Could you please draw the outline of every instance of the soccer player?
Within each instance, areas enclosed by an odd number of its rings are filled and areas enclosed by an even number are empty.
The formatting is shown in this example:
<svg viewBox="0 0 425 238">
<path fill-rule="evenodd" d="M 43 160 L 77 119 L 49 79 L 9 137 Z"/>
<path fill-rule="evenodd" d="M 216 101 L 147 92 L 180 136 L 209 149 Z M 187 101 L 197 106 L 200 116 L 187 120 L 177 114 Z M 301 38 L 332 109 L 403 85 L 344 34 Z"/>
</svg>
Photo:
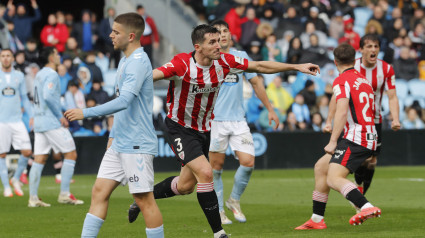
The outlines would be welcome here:
<svg viewBox="0 0 425 238">
<path fill-rule="evenodd" d="M 3 184 L 5 197 L 12 197 L 13 195 L 9 182 L 5 158 L 10 149 L 11 145 L 17 150 L 22 151 L 18 162 L 18 166 L 13 177 L 10 182 L 13 186 L 15 195 L 23 196 L 23 192 L 21 188 L 19 180 L 22 173 L 26 168 L 29 158 L 32 154 L 31 142 L 26 128 L 22 120 L 22 115 L 21 104 L 30 117 L 29 126 L 33 127 L 33 111 L 27 93 L 24 76 L 21 72 L 14 70 L 12 65 L 14 61 L 13 52 L 9 49 L 3 49 L 0 53 L 1 70 L 0 73 L 0 132 L 0 178 Z"/>
<path fill-rule="evenodd" d="M 52 47 L 47 47 L 42 50 L 39 58 L 41 63 L 45 65 L 37 74 L 34 85 L 34 109 L 35 113 L 34 120 L 34 130 L 35 134 L 34 147 L 34 160 L 29 175 L 29 183 L 30 195 L 28 207 L 50 207 L 50 204 L 41 201 L 38 196 L 38 189 L 43 169 L 51 149 L 64 155 L 64 161 L 61 173 L 62 178 L 60 192 L 58 199 L 58 203 L 79 205 L 85 203 L 81 200 L 77 200 L 70 192 L 70 183 L 72 178 L 77 157 L 75 144 L 69 130 L 64 127 L 68 127 L 68 122 L 61 112 L 59 76 L 56 71 L 57 67 L 60 63 L 60 57 L 56 49 Z"/>
<path fill-rule="evenodd" d="M 377 35 L 373 34 L 367 34 L 360 39 L 360 50 L 362 54 L 362 57 L 357 59 L 355 65 L 355 69 L 366 77 L 371 84 L 374 91 L 375 109 L 375 117 L 373 118 L 378 135 L 378 140 L 377 149 L 374 153 L 371 160 L 360 167 L 355 174 L 355 179 L 359 189 L 364 195 L 370 186 L 374 173 L 377 162 L 377 158 L 381 151 L 382 131 L 382 125 L 381 104 L 384 91 L 386 91 L 389 99 L 389 107 L 393 120 L 390 127 L 395 131 L 400 130 L 399 111 L 399 104 L 396 92 L 394 71 L 392 66 L 384 61 L 377 59 L 378 54 L 380 50 L 380 41 Z"/>
<path fill-rule="evenodd" d="M 81 237 L 96 237 L 106 217 L 110 196 L 118 185 L 128 183 L 130 192 L 141 209 L 146 225 L 146 233 L 148 238 L 164 238 L 163 221 L 162 216 L 154 198 L 153 191 L 154 176 L 153 165 L 153 159 L 157 152 L 157 139 L 152 120 L 153 102 L 153 86 L 152 69 L 149 59 L 144 51 L 140 46 L 139 40 L 144 30 L 145 22 L 139 14 L 133 13 L 120 14 L 115 18 L 110 36 L 114 46 L 114 50 L 121 50 L 125 55 L 119 63 L 116 79 L 116 92 L 117 98 L 100 106 L 84 109 L 72 109 L 65 112 L 65 116 L 72 121 L 90 117 L 95 117 L 114 113 L 114 122 L 108 144 L 108 148 L 104 156 L 99 169 L 98 175 L 92 190 L 92 196 L 90 209 L 85 218 Z"/>
<path fill-rule="evenodd" d="M 154 186 L 154 195 L 156 199 L 165 198 L 192 193 L 197 185 L 197 195 L 198 201 L 211 227 L 215 238 L 227 236 L 222 228 L 219 212 L 217 196 L 214 190 L 212 168 L 207 158 L 209 153 L 211 120 L 216 99 L 221 85 L 228 74 L 237 74 L 243 71 L 265 73 L 275 73 L 290 70 L 297 70 L 304 73 L 314 74 L 319 71 L 319 66 L 312 64 L 301 64 L 295 65 L 276 62 L 252 61 L 229 54 L 220 52 L 220 34 L 216 28 L 204 24 L 196 27 L 192 32 L 191 38 L 195 49 L 192 53 L 182 53 L 177 55 L 168 63 L 153 71 L 153 80 L 170 79 L 170 83 L 167 98 L 168 114 L 165 120 L 166 133 L 172 149 L 182 164 L 180 175 L 170 177 Z M 138 213 L 137 207 L 133 204 L 129 211 L 129 218 L 130 222 L 134 221 Z"/>
<path fill-rule="evenodd" d="M 377 134 L 374 122 L 374 95 L 373 90 L 370 84 L 364 76 L 354 69 L 355 59 L 355 51 L 353 47 L 347 44 L 342 44 L 334 50 L 335 63 L 340 74 L 335 80 L 333 84 L 333 100 L 336 100 L 335 108 L 334 125 L 329 143 L 324 147 L 325 152 L 332 155 L 326 174 L 317 175 L 315 169 L 315 190 L 313 193 L 313 214 L 310 220 L 295 229 L 297 230 L 316 229 L 324 229 L 327 227 L 324 221 L 324 214 L 330 189 L 331 188 L 339 192 L 348 200 L 361 209 L 360 213 L 353 216 L 349 221 L 350 224 L 355 225 L 362 224 L 367 219 L 380 216 L 381 210 L 370 203 L 351 181 L 346 179 L 347 175 L 356 171 L 364 161 L 368 159 L 373 153 L 377 146 Z M 323 156 L 317 163 L 328 162 L 327 156 Z M 338 140 L 342 132 L 342 139 Z"/>
<path fill-rule="evenodd" d="M 275 127 L 279 126 L 279 120 L 271 104 L 268 99 L 262 80 L 258 78 L 256 73 L 228 74 L 224 80 L 214 108 L 214 119 L 211 123 L 211 139 L 209 156 L 209 160 L 213 170 L 214 180 L 214 189 L 217 195 L 219 204 L 219 210 L 222 224 L 231 224 L 232 222 L 226 215 L 223 207 L 223 182 L 221 176 L 225 159 L 225 153 L 229 144 L 235 153 L 240 165 L 234 177 L 234 184 L 230 198 L 226 201 L 226 205 L 233 213 L 236 220 L 240 222 L 246 222 L 246 217 L 242 212 L 240 206 L 240 199 L 250 179 L 254 167 L 255 161 L 254 142 L 245 118 L 245 112 L 243 106 L 243 75 L 251 84 L 256 94 L 263 104 L 269 113 L 269 120 L 275 120 Z M 221 52 L 248 59 L 248 55 L 244 51 L 230 50 L 231 36 L 228 25 L 224 20 L 217 20 L 210 24 L 219 30 L 220 34 L 220 40 Z"/>
</svg>

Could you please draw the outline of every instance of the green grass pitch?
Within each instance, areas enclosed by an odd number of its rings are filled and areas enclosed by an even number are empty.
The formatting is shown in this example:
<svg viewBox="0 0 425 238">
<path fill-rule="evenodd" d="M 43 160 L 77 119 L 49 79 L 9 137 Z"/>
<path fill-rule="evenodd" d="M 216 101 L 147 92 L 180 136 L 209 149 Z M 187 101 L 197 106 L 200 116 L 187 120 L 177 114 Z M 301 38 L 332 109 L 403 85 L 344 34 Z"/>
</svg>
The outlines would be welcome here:
<svg viewBox="0 0 425 238">
<path fill-rule="evenodd" d="M 242 198 L 242 208 L 248 221 L 243 224 L 234 221 L 232 213 L 226 210 L 227 216 L 235 222 L 231 225 L 225 225 L 224 228 L 231 238 L 241 237 L 246 238 L 305 237 L 425 237 L 425 166 L 413 167 L 380 167 L 376 170 L 374 181 L 366 197 L 373 203 L 382 209 L 382 217 L 369 220 L 360 226 L 350 226 L 348 220 L 355 212 L 344 198 L 338 193 L 331 191 L 325 219 L 329 229 L 323 230 L 295 231 L 294 227 L 302 224 L 311 216 L 312 208 L 311 196 L 314 182 L 312 169 L 266 170 L 256 170 Z M 60 186 L 55 184 L 52 176 L 42 176 L 39 195 L 44 201 L 52 204 L 51 208 L 27 208 L 28 186 L 24 186 L 25 197 L 0 198 L 0 237 L 79 237 L 85 215 L 89 209 L 91 188 L 95 179 L 95 175 L 80 175 L 74 177 L 76 181 L 70 188 L 76 197 L 85 201 L 83 206 L 60 205 L 56 201 Z M 212 233 L 204 216 L 194 194 L 157 201 L 164 219 L 165 237 L 212 237 Z M 146 237 L 142 215 L 133 225 L 127 222 L 127 209 L 132 200 L 127 187 L 119 186 L 111 197 L 108 215 L 98 237 Z M 226 200 L 231 192 L 234 171 L 224 171 L 223 178 L 225 192 L 224 196 Z M 167 177 L 178 173 L 156 173 L 156 182 Z"/>
</svg>

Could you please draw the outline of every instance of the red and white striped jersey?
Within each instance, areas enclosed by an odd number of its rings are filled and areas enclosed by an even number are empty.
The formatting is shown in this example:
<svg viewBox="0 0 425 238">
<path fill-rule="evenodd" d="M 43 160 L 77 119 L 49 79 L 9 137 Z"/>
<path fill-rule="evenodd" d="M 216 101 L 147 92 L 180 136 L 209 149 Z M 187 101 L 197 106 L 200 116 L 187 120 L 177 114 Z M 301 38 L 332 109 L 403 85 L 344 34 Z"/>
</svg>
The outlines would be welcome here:
<svg viewBox="0 0 425 238">
<path fill-rule="evenodd" d="M 366 78 L 370 83 L 373 89 L 375 97 L 375 117 L 374 121 L 377 125 L 382 123 L 381 106 L 384 89 L 386 90 L 395 89 L 395 76 L 394 71 L 392 66 L 384 61 L 378 59 L 376 64 L 373 68 L 368 68 L 362 64 L 362 58 L 357 58 L 355 65 L 355 69 L 366 77 Z"/>
<path fill-rule="evenodd" d="M 353 68 L 351 68 L 346 70 L 336 78 L 333 84 L 333 89 L 335 97 L 337 101 L 342 98 L 349 98 L 349 110 L 347 116 L 347 121 L 344 128 L 343 138 L 351 141 L 357 144 L 372 150 L 376 150 L 377 140 L 377 134 L 374 121 L 374 96 L 372 87 L 366 78 Z"/>
<path fill-rule="evenodd" d="M 175 76 L 177 77 L 170 81 L 167 97 L 168 117 L 181 125 L 198 131 L 205 132 L 210 131 L 211 120 L 214 118 L 213 111 L 216 99 L 218 95 L 219 89 L 224 80 L 229 73 L 236 74 L 240 73 L 248 68 L 248 60 L 231 54 L 221 53 L 221 58 L 218 60 L 214 60 L 211 66 L 202 66 L 196 63 L 192 53 L 182 53 L 177 55 L 168 63 L 157 69 L 163 72 L 166 79 Z"/>
</svg>

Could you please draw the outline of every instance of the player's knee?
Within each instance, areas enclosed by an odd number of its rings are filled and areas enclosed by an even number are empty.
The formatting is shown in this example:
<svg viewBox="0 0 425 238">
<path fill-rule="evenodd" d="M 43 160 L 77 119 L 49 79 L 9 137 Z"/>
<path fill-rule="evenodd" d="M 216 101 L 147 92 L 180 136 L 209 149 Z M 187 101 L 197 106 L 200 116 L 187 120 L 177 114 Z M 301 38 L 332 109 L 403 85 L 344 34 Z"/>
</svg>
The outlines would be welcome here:
<svg viewBox="0 0 425 238">
<path fill-rule="evenodd" d="M 104 190 L 103 192 L 102 186 L 95 184 L 92 189 L 92 203 L 94 202 L 98 202 L 107 201 L 109 198 L 109 196 L 105 195 Z"/>
<path fill-rule="evenodd" d="M 213 180 L 213 175 L 212 168 L 208 168 L 202 168 L 197 174 L 200 180 L 199 182 L 205 183 L 214 181 Z"/>
<path fill-rule="evenodd" d="M 334 185 L 335 183 L 334 184 L 335 178 L 331 176 L 328 176 L 326 181 L 328 186 L 331 188 L 335 189 Z"/>
<path fill-rule="evenodd" d="M 22 150 L 21 153 L 24 157 L 30 157 L 32 155 L 32 151 L 30 150 Z"/>
<path fill-rule="evenodd" d="M 65 159 L 74 160 L 78 159 L 77 158 L 77 154 L 75 150 L 70 152 L 69 152 L 64 155 Z"/>
<path fill-rule="evenodd" d="M 242 161 L 240 161 L 240 165 L 247 167 L 253 168 L 255 164 L 255 157 L 253 156 L 251 157 L 249 157 L 249 159 Z"/>
<path fill-rule="evenodd" d="M 367 166 L 368 169 L 370 170 L 375 169 L 375 168 L 377 164 L 376 160 L 375 162 L 369 162 Z"/>
<path fill-rule="evenodd" d="M 184 184 L 186 185 L 178 186 L 178 191 L 181 195 L 185 195 L 193 193 L 193 192 L 195 188 L 195 186 L 190 184 Z"/>
<path fill-rule="evenodd" d="M 314 170 L 315 176 L 322 175 L 326 175 L 327 171 L 327 165 L 326 165 L 320 161 L 316 162 L 316 163 L 314 167 Z"/>
</svg>

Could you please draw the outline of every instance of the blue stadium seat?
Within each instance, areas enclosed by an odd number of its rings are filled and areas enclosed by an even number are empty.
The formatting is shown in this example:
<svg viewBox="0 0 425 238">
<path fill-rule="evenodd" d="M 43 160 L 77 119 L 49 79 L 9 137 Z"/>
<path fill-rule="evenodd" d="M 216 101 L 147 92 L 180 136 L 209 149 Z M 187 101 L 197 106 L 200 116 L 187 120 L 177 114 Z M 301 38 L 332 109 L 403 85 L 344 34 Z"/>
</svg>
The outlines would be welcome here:
<svg viewBox="0 0 425 238">
<path fill-rule="evenodd" d="M 103 89 L 107 92 L 109 96 L 112 96 L 114 94 L 115 78 L 117 70 L 115 69 L 111 69 L 104 73 L 103 78 L 104 78 L 104 82 Z"/>
<path fill-rule="evenodd" d="M 397 97 L 402 100 L 403 99 L 407 97 L 408 95 L 409 87 L 408 89 L 407 81 L 403 79 L 396 79 L 396 87 Z"/>
<path fill-rule="evenodd" d="M 364 30 L 364 28 L 367 24 L 369 20 L 372 16 L 373 15 L 373 11 L 370 9 L 366 7 L 357 7 L 359 8 L 354 8 L 355 23 L 355 27 L 358 27 L 363 28 L 363 32 Z"/>
<path fill-rule="evenodd" d="M 417 101 L 422 108 L 425 108 L 425 97 L 421 96 L 409 96 L 404 99 L 404 105 L 407 107 L 411 106 L 414 102 L 415 101 Z"/>
<path fill-rule="evenodd" d="M 410 93 L 412 96 L 416 96 L 425 97 L 425 81 L 424 81 L 417 79 L 413 79 L 407 82 Z"/>
<path fill-rule="evenodd" d="M 383 99 L 382 97 L 381 107 L 382 115 L 383 117 L 388 115 L 389 113 L 390 115 L 389 104 L 389 100 L 387 94 L 384 94 Z M 400 121 L 404 119 L 405 117 L 405 112 L 404 110 L 405 104 L 404 100 L 400 100 L 399 98 L 399 119 Z"/>
</svg>

